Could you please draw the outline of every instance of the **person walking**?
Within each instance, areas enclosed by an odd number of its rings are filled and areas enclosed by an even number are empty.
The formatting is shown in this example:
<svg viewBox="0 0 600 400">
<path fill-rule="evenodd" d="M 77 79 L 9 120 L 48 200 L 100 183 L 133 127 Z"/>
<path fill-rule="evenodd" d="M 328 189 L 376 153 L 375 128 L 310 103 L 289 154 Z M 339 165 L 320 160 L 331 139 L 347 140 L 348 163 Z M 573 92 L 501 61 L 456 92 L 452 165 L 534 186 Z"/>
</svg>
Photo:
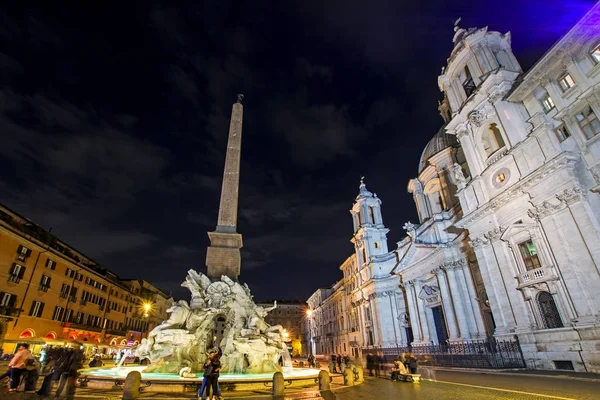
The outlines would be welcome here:
<svg viewBox="0 0 600 400">
<path fill-rule="evenodd" d="M 78 375 L 78 370 L 83 368 L 84 356 L 83 352 L 80 350 L 76 350 L 69 348 L 66 353 L 61 364 L 61 368 L 62 372 L 57 390 L 56 389 L 55 398 L 59 398 L 66 385 L 67 391 L 67 399 L 73 399 L 75 394 L 75 389 L 76 379 Z"/>
<path fill-rule="evenodd" d="M 376 355 L 373 355 L 373 368 L 375 371 L 375 375 L 376 377 L 380 377 L 380 369 L 381 359 L 379 355 L 378 354 L 374 354 Z"/>
<path fill-rule="evenodd" d="M 45 377 L 40 388 L 36 393 L 41 396 L 49 397 L 54 382 L 60 379 L 62 372 L 60 368 L 60 362 L 65 352 L 65 348 L 54 349 L 48 353 L 49 360 L 47 365 L 50 369 L 50 371 Z"/>
<path fill-rule="evenodd" d="M 26 364 L 27 360 L 31 357 L 31 352 L 28 350 L 29 346 L 28 344 L 20 344 L 17 352 L 10 362 L 9 367 L 11 370 L 9 388 L 9 392 L 16 392 L 18 386 L 19 386 L 22 373 L 26 370 Z"/>
<path fill-rule="evenodd" d="M 367 369 L 369 372 L 369 376 L 373 376 L 373 355 L 369 354 L 367 354 L 366 361 L 366 365 Z"/>
</svg>

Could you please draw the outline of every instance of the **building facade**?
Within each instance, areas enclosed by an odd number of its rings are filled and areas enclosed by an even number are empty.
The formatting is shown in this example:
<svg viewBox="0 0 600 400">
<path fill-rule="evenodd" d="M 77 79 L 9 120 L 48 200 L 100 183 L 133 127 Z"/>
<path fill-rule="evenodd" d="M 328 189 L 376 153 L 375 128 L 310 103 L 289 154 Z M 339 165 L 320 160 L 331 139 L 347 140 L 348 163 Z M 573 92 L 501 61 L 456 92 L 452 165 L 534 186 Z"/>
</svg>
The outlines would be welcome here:
<svg viewBox="0 0 600 400">
<path fill-rule="evenodd" d="M 281 300 L 277 300 L 277 307 L 273 310 L 269 312 L 265 318 L 265 322 L 272 326 L 281 325 L 283 329 L 283 333 L 284 341 L 291 347 L 290 354 L 293 356 L 300 356 L 304 354 L 302 335 L 303 335 L 302 322 L 306 317 L 307 304 L 299 301 Z M 265 308 L 273 307 L 274 301 L 260 302 L 256 304 Z"/>
<path fill-rule="evenodd" d="M 308 300 L 316 324 L 326 324 L 338 317 L 326 313 L 337 294 L 345 291 L 350 307 L 337 311 L 350 325 L 342 325 L 340 333 L 358 323 L 357 347 L 361 349 L 401 346 L 449 345 L 453 343 L 498 340 L 518 340 L 526 367 L 600 372 L 600 188 L 600 2 L 596 5 L 525 74 L 511 50 L 511 34 L 455 26 L 454 47 L 438 81 L 444 96 L 438 107 L 445 124 L 424 149 L 416 177 L 409 182 L 408 191 L 413 195 L 420 222 L 404 224 L 407 234 L 394 251 L 388 251 L 379 198 L 368 191 L 362 181 L 352 211 L 355 254 L 343 264 L 344 279 L 327 291 L 319 290 Z M 314 348 L 317 352 L 330 350 L 327 345 Z M 328 325 L 312 328 L 317 334 Z"/>
<path fill-rule="evenodd" d="M 27 342 L 33 344 L 33 353 L 38 353 L 44 345 L 63 345 L 73 342 L 81 343 L 90 351 L 106 352 L 112 349 L 134 345 L 145 336 L 152 325 L 167 318 L 166 307 L 169 296 L 145 281 L 121 280 L 118 276 L 27 219 L 0 205 L 0 314 L 0 336 L 3 352 L 14 352 L 18 343 Z"/>
</svg>

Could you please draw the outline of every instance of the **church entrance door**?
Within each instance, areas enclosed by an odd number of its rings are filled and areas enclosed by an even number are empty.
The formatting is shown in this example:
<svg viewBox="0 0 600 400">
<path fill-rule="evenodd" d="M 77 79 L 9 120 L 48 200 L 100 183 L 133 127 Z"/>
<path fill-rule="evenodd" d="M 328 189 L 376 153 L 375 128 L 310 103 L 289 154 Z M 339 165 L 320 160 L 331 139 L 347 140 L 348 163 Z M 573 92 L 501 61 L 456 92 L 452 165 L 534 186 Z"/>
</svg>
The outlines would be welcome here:
<svg viewBox="0 0 600 400">
<path fill-rule="evenodd" d="M 438 344 L 444 345 L 449 336 L 448 335 L 443 311 L 441 307 L 439 306 L 431 308 L 432 313 L 438 341 Z"/>
</svg>

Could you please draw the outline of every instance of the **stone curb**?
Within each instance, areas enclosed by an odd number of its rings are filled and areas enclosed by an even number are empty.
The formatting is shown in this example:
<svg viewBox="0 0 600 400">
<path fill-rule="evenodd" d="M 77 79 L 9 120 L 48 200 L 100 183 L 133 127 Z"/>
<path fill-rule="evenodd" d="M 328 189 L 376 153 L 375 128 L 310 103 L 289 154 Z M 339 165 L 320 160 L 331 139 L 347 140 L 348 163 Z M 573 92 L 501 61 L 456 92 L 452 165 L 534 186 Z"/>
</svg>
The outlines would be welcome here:
<svg viewBox="0 0 600 400">
<path fill-rule="evenodd" d="M 579 377 L 566 375 L 551 375 L 540 373 L 529 373 L 523 374 L 514 369 L 502 370 L 503 372 L 492 370 L 481 369 L 471 368 L 439 368 L 435 367 L 434 370 L 439 371 L 464 372 L 473 372 L 485 374 L 505 376 L 510 376 L 512 375 L 538 377 L 570 380 L 591 382 L 600 383 L 600 376 L 596 378 Z"/>
</svg>

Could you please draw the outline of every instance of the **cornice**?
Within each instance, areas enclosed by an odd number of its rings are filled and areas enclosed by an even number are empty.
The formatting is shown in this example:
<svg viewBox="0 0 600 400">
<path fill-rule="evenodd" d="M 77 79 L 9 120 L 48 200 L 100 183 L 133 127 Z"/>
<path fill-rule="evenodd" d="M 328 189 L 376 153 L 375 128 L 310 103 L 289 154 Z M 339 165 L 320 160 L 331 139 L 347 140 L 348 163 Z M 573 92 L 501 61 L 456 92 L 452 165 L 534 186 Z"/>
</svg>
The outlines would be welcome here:
<svg viewBox="0 0 600 400">
<path fill-rule="evenodd" d="M 512 187 L 494 197 L 483 205 L 466 215 L 454 225 L 460 228 L 468 229 L 473 222 L 497 210 L 501 207 L 515 198 L 524 194 L 533 186 L 550 175 L 561 169 L 568 168 L 572 168 L 578 158 L 574 154 L 565 152 L 560 154 L 529 175 L 523 178 Z"/>
<path fill-rule="evenodd" d="M 568 32 L 551 48 L 547 51 L 537 63 L 523 76 L 522 81 L 506 99 L 515 102 L 522 101 L 529 92 L 539 85 L 542 80 L 546 78 L 546 74 L 556 65 L 561 63 L 564 64 L 572 61 L 572 53 L 576 46 L 584 42 L 595 35 L 600 31 L 600 3 L 596 3 L 588 13 Z"/>
</svg>

